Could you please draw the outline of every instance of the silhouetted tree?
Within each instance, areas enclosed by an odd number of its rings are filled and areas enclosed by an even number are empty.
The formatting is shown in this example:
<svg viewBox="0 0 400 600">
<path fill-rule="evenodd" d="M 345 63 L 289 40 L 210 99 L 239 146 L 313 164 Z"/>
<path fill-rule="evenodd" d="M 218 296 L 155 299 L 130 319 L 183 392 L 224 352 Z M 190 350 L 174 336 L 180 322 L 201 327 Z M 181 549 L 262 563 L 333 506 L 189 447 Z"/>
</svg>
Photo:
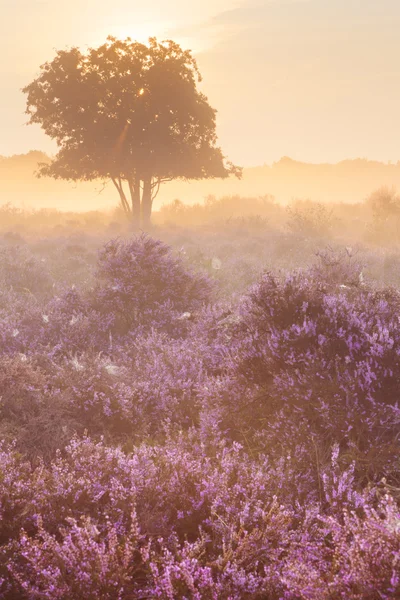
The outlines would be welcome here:
<svg viewBox="0 0 400 600">
<path fill-rule="evenodd" d="M 216 141 L 216 112 L 209 104 L 206 96 L 196 88 L 201 79 L 196 62 L 190 51 L 185 51 L 173 41 L 158 42 L 152 37 L 147 45 L 127 39 L 123 41 L 108 36 L 106 43 L 97 48 L 90 48 L 84 53 L 77 48 L 58 52 L 53 60 L 42 65 L 39 76 L 22 91 L 27 94 L 27 113 L 30 117 L 29 123 L 37 123 L 59 146 L 58 154 L 50 164 L 40 164 L 39 175 L 76 181 L 80 180 L 111 179 L 119 194 L 121 206 L 136 224 L 149 225 L 153 200 L 162 182 L 177 178 L 198 179 L 241 175 L 241 169 L 226 161 Z"/>
</svg>

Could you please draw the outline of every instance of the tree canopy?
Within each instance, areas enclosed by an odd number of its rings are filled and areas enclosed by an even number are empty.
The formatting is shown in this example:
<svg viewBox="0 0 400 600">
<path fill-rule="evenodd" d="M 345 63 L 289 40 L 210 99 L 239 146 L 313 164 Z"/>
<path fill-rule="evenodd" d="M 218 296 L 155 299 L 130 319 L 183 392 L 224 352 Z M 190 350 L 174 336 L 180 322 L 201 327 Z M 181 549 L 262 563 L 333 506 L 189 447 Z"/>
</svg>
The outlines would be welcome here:
<svg viewBox="0 0 400 600">
<path fill-rule="evenodd" d="M 30 123 L 38 123 L 48 135 L 58 143 L 59 151 L 51 163 L 40 167 L 39 175 L 76 181 L 100 179 L 112 181 L 118 192 L 122 208 L 138 224 L 149 225 L 153 200 L 163 182 L 177 178 L 188 179 L 241 176 L 241 169 L 226 160 L 217 144 L 216 129 L 216 111 L 209 105 L 207 97 L 196 88 L 201 78 L 196 62 L 190 51 L 185 51 L 174 41 L 159 42 L 151 37 L 147 45 L 127 39 L 123 41 L 108 36 L 106 43 L 97 48 L 89 48 L 85 53 L 76 48 L 56 52 L 55 58 L 41 66 L 39 76 L 22 91 L 27 94 L 27 112 Z"/>
</svg>

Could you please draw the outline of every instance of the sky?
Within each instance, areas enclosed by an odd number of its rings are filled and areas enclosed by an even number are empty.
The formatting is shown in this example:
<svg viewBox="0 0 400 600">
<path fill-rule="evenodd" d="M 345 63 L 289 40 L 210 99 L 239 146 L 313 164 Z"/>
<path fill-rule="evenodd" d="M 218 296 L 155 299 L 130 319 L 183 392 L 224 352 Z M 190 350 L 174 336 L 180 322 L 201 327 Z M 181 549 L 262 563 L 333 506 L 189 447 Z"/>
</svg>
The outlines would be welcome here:
<svg viewBox="0 0 400 600">
<path fill-rule="evenodd" d="M 400 156 L 400 0 L 185 0 L 49 0 L 0 0 L 0 78 L 1 82 L 0 155 L 20 154 L 36 148 L 53 154 L 56 148 L 37 126 L 26 126 L 25 98 L 20 89 L 34 79 L 41 64 L 53 58 L 56 50 L 74 46 L 83 48 L 101 44 L 109 34 L 144 41 L 150 36 L 174 39 L 195 53 L 203 78 L 202 89 L 218 112 L 218 137 L 224 152 L 233 162 L 245 166 L 269 164 L 285 156 L 308 162 L 332 162 L 358 157 L 397 163 Z"/>
</svg>

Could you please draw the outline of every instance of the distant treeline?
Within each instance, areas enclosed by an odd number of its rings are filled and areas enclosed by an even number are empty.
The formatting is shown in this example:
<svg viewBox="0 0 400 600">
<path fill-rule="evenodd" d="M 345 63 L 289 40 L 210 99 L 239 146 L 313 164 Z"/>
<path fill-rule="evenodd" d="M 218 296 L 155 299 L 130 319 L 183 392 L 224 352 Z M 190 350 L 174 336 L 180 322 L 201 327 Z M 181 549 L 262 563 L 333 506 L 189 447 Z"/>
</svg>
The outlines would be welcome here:
<svg viewBox="0 0 400 600">
<path fill-rule="evenodd" d="M 165 185 L 156 201 L 155 209 L 178 198 L 186 204 L 198 203 L 208 196 L 248 196 L 257 197 L 274 196 L 278 202 L 287 204 L 294 199 L 308 199 L 318 202 L 339 202 L 354 203 L 362 201 L 376 189 L 382 186 L 395 186 L 400 188 L 400 162 L 389 164 L 363 159 L 345 160 L 336 164 L 312 164 L 296 161 L 285 157 L 269 166 L 267 165 L 244 169 L 243 180 L 234 179 L 193 182 L 175 181 Z M 55 208 L 62 210 L 82 211 L 112 208 L 117 204 L 111 184 L 103 189 L 102 183 L 81 183 L 76 185 L 44 178 L 38 180 L 35 176 L 39 163 L 50 160 L 47 155 L 39 151 L 32 151 L 28 153 L 6 157 L 0 157 L 0 205 L 10 201 L 15 205 L 28 208 Z"/>
</svg>

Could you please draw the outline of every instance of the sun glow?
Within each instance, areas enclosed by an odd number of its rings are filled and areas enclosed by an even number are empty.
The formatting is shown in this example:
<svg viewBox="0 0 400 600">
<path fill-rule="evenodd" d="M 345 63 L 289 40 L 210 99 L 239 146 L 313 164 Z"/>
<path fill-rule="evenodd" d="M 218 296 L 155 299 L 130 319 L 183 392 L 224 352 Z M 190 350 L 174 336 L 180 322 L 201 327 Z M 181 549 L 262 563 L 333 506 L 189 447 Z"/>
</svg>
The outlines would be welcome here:
<svg viewBox="0 0 400 600">
<path fill-rule="evenodd" d="M 136 41 L 146 43 L 150 37 L 156 37 L 159 39 L 164 39 L 169 37 L 168 34 L 169 29 L 174 27 L 174 23 L 144 21 L 143 23 L 133 22 L 131 23 L 118 21 L 110 21 L 105 28 L 96 32 L 96 37 L 100 43 L 105 40 L 108 35 L 110 35 L 122 40 L 129 38 L 133 41 Z"/>
</svg>

